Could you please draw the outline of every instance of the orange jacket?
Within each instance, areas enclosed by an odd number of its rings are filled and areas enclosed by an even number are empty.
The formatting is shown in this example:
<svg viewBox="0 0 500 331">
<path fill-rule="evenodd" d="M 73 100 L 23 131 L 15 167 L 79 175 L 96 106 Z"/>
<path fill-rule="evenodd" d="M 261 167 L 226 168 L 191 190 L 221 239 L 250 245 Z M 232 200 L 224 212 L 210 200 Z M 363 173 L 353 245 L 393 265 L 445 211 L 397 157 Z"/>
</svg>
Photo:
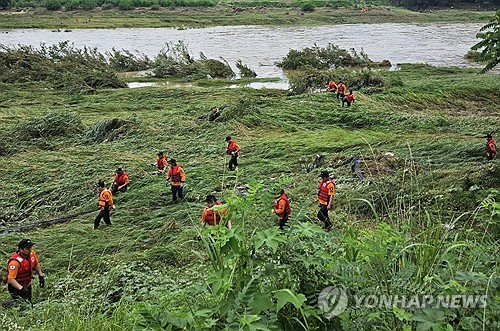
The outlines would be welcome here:
<svg viewBox="0 0 500 331">
<path fill-rule="evenodd" d="M 337 85 L 338 93 L 340 94 L 344 94 L 346 89 L 347 89 L 346 85 L 344 83 L 340 83 Z"/>
<path fill-rule="evenodd" d="M 330 199 L 332 199 L 336 192 L 336 186 L 334 180 L 331 178 L 327 178 L 329 179 L 323 180 L 319 183 L 318 192 L 318 202 L 323 205 L 327 205 L 329 203 Z"/>
<path fill-rule="evenodd" d="M 240 147 L 234 140 L 230 140 L 228 144 L 227 150 L 227 154 L 232 155 L 230 154 L 236 153 L 240 151 Z"/>
<path fill-rule="evenodd" d="M 120 186 L 124 185 L 128 179 L 128 174 L 125 172 L 123 172 L 120 176 L 117 172 L 115 175 L 114 180 L 117 185 Z"/>
<path fill-rule="evenodd" d="M 110 190 L 106 188 L 103 189 L 100 193 L 98 205 L 99 205 L 99 209 L 104 210 L 111 210 L 113 206 L 113 199 L 112 194 Z"/>
<path fill-rule="evenodd" d="M 204 223 L 205 223 L 212 226 L 215 225 L 219 225 L 221 220 L 221 216 L 219 212 L 220 211 L 215 211 L 212 209 L 213 207 L 206 206 L 203 211 L 201 219 L 203 224 Z M 214 205 L 223 205 L 218 201 L 214 203 L 216 204 Z"/>
<path fill-rule="evenodd" d="M 355 100 L 355 97 L 353 93 L 348 92 L 348 93 L 345 94 L 345 99 L 349 102 L 351 102 Z"/>
<path fill-rule="evenodd" d="M 8 279 L 15 279 L 20 285 L 24 287 L 28 287 L 31 283 L 34 268 L 38 264 L 38 260 L 34 251 L 32 249 L 30 255 L 28 259 L 24 258 L 16 252 L 11 257 L 8 262 Z"/>
<path fill-rule="evenodd" d="M 486 143 L 486 147 L 485 148 L 487 157 L 492 158 L 493 158 L 496 156 L 497 152 L 495 139 L 493 138 Z"/>
<path fill-rule="evenodd" d="M 337 84 L 333 81 L 329 81 L 328 86 L 329 86 L 329 90 L 332 92 L 335 92 L 337 89 Z"/>
<path fill-rule="evenodd" d="M 282 194 L 275 202 L 274 207 L 276 215 L 278 215 L 280 219 L 282 219 L 291 215 L 291 209 L 290 205 L 289 200 L 286 194 Z"/>
<path fill-rule="evenodd" d="M 161 156 L 156 159 L 156 163 L 159 171 L 164 171 L 167 165 L 167 161 L 165 156 Z"/>
<path fill-rule="evenodd" d="M 181 182 L 185 182 L 185 180 L 186 180 L 184 171 L 180 165 L 176 165 L 174 166 L 169 168 L 168 172 L 167 173 L 166 180 L 171 179 L 171 185 L 174 186 L 180 186 Z"/>
</svg>

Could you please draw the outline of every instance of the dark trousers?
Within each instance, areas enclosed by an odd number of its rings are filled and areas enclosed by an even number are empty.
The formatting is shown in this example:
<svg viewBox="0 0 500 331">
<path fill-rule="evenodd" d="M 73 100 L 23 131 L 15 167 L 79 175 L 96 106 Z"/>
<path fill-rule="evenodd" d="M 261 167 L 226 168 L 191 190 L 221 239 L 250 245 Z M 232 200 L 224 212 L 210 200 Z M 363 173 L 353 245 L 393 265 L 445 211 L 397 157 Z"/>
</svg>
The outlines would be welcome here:
<svg viewBox="0 0 500 331">
<path fill-rule="evenodd" d="M 288 216 L 286 216 L 278 220 L 279 224 L 279 228 L 280 230 L 284 230 L 284 227 L 288 221 Z"/>
<path fill-rule="evenodd" d="M 180 199 L 183 199 L 183 189 L 181 186 L 177 186 L 171 185 L 172 196 L 172 200 L 175 201 L 177 201 L 178 197 Z"/>
<path fill-rule="evenodd" d="M 228 167 L 229 167 L 229 170 L 234 170 L 234 168 L 238 166 L 237 157 L 238 159 L 238 153 L 236 153 L 231 155 L 231 159 L 230 159 Z"/>
<path fill-rule="evenodd" d="M 324 227 L 327 231 L 331 229 L 332 225 L 332 224 L 329 218 L 327 205 L 320 204 L 320 209 L 317 214 L 317 218 L 324 223 Z"/>
<path fill-rule="evenodd" d="M 342 107 L 344 107 L 344 104 L 347 104 L 347 107 L 350 107 L 351 103 L 350 101 L 349 101 L 345 98 L 343 98 L 342 101 Z"/>
<path fill-rule="evenodd" d="M 344 94 L 342 93 L 337 92 L 337 96 L 336 94 L 337 99 L 343 99 L 344 98 Z"/>
<path fill-rule="evenodd" d="M 101 219 L 104 219 L 104 222 L 109 225 L 111 225 L 110 216 L 110 211 L 106 209 L 107 210 L 100 210 L 100 211 L 94 222 L 94 227 L 96 230 L 99 226 Z"/>
<path fill-rule="evenodd" d="M 21 299 L 31 302 L 32 298 L 32 287 L 31 285 L 27 287 L 28 291 L 27 293 L 23 294 L 22 293 L 22 292 L 14 287 L 10 284 L 8 284 L 8 290 L 14 300 Z"/>
<path fill-rule="evenodd" d="M 119 190 L 118 188 L 119 186 L 118 184 L 114 184 L 112 187 L 112 194 L 115 195 L 119 192 L 125 192 L 127 189 L 128 185 L 124 187 Z"/>
</svg>

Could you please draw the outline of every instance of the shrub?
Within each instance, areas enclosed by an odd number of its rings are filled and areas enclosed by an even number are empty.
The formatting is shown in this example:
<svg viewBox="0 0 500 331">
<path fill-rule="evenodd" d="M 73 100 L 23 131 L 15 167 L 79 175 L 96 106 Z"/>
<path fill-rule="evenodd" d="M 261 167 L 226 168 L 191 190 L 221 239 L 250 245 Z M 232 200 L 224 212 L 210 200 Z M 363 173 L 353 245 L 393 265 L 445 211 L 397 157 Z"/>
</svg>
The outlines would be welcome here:
<svg viewBox="0 0 500 331">
<path fill-rule="evenodd" d="M 21 123 L 16 126 L 20 136 L 25 139 L 40 138 L 44 138 L 56 136 L 69 136 L 83 131 L 83 125 L 76 112 L 64 112 L 58 113 L 52 112 L 42 116 L 29 119 Z"/>
<path fill-rule="evenodd" d="M 238 68 L 240 72 L 240 76 L 243 78 L 252 78 L 257 77 L 257 76 L 256 72 L 252 70 L 246 65 L 242 63 L 241 59 L 239 59 L 236 63 L 236 67 Z"/>
<path fill-rule="evenodd" d="M 114 47 L 111 52 L 107 52 L 106 54 L 108 57 L 110 66 L 115 70 L 124 71 L 137 71 L 149 69 L 151 66 L 152 62 L 147 55 L 143 54 L 134 55 L 128 50 L 117 51 Z"/>
<path fill-rule="evenodd" d="M 62 4 L 60 0 L 47 0 L 45 4 L 45 8 L 48 10 L 54 11 L 59 10 L 62 8 Z"/>
<path fill-rule="evenodd" d="M 302 3 L 300 7 L 303 12 L 313 12 L 315 8 L 313 4 L 311 3 Z"/>
<path fill-rule="evenodd" d="M 90 143 L 110 141 L 116 140 L 121 138 L 126 135 L 129 130 L 137 126 L 136 120 L 126 120 L 115 118 L 112 119 L 101 121 L 95 124 L 87 130 L 83 139 L 83 143 Z"/>
</svg>

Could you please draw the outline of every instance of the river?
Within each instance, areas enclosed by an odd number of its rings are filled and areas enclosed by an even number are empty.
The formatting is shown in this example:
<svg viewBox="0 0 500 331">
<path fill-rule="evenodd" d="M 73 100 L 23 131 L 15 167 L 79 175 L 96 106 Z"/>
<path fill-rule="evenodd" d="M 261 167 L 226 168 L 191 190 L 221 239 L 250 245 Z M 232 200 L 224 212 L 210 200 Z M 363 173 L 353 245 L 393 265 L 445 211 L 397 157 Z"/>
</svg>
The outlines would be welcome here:
<svg viewBox="0 0 500 331">
<path fill-rule="evenodd" d="M 469 66 L 468 62 L 462 57 L 476 41 L 475 35 L 483 24 L 474 23 L 442 24 L 411 24 L 387 23 L 385 24 L 351 24 L 308 27 L 300 26 L 289 27 L 277 26 L 236 26 L 201 28 L 180 30 L 175 28 L 85 29 L 62 32 L 40 29 L 21 29 L 0 31 L 0 44 L 11 46 L 25 44 L 38 47 L 42 43 L 49 45 L 68 40 L 78 47 L 88 46 L 104 52 L 112 49 L 138 51 L 152 58 L 169 42 L 184 41 L 192 55 L 199 58 L 199 52 L 203 52 L 207 57 L 217 59 L 221 56 L 230 63 L 236 73 L 235 62 L 240 59 L 258 74 L 259 78 L 277 77 L 284 78 L 281 69 L 275 66 L 275 62 L 280 60 L 292 49 L 299 49 L 316 45 L 322 47 L 330 43 L 335 44 L 343 48 L 354 48 L 359 52 L 362 48 L 373 61 L 388 59 L 394 65 L 401 63 L 426 63 L 438 66 Z"/>
</svg>

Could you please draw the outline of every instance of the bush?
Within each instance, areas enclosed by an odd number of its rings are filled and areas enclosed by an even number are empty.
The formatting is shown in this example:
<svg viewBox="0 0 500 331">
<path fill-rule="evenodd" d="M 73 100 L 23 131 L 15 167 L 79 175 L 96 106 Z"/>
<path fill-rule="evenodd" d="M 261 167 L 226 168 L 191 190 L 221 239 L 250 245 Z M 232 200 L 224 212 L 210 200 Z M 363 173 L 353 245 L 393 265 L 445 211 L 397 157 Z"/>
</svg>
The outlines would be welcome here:
<svg viewBox="0 0 500 331">
<path fill-rule="evenodd" d="M 76 112 L 66 112 L 58 113 L 52 112 L 39 117 L 35 117 L 21 123 L 17 126 L 17 130 L 21 138 L 25 139 L 44 138 L 58 136 L 70 136 L 82 132 L 84 127 Z"/>
<path fill-rule="evenodd" d="M 110 141 L 116 140 L 121 138 L 126 135 L 129 130 L 137 126 L 136 120 L 126 120 L 115 118 L 112 119 L 100 121 L 88 129 L 83 138 L 83 143 L 90 143 Z"/>
<path fill-rule="evenodd" d="M 257 77 L 257 76 L 256 72 L 252 70 L 246 65 L 242 63 L 241 59 L 239 59 L 236 63 L 236 67 L 239 69 L 240 73 L 240 77 L 245 78 L 253 78 Z"/>
<path fill-rule="evenodd" d="M 111 52 L 107 52 L 106 54 L 108 57 L 110 66 L 115 70 L 124 71 L 136 71 L 145 70 L 151 68 L 152 62 L 147 55 L 143 54 L 134 55 L 128 50 L 117 51 L 114 47 Z"/>
<path fill-rule="evenodd" d="M 60 0 L 47 0 L 45 4 L 45 8 L 48 10 L 54 11 L 59 10 L 62 8 L 62 4 Z"/>
<path fill-rule="evenodd" d="M 313 12 L 315 8 L 313 4 L 311 3 L 302 3 L 300 7 L 303 12 Z"/>
</svg>

